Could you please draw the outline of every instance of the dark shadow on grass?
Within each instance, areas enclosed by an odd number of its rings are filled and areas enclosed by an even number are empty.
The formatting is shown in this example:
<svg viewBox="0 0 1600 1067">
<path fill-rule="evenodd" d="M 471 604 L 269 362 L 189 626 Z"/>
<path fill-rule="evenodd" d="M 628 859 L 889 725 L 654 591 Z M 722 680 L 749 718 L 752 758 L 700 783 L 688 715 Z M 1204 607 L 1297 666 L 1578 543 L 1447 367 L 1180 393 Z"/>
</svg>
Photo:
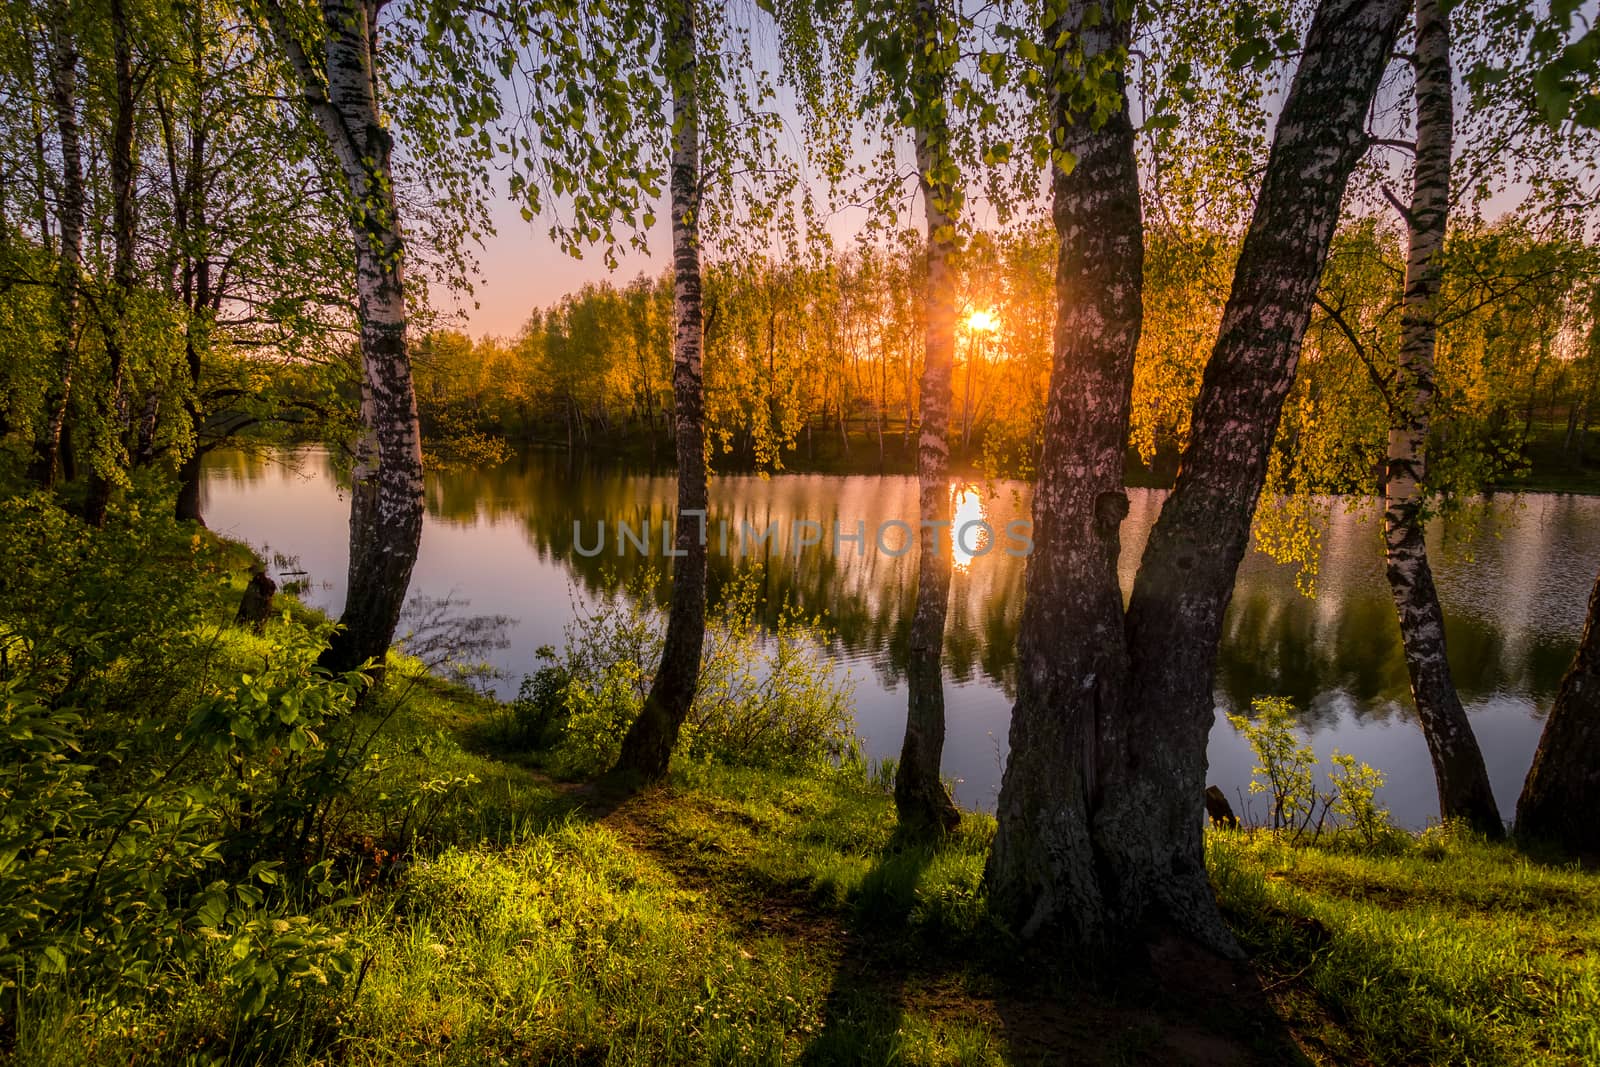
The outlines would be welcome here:
<svg viewBox="0 0 1600 1067">
<path fill-rule="evenodd" d="M 1291 1065 L 1310 1064 L 1265 995 L 1260 979 L 1248 964 L 1221 958 L 1185 940 L 1161 938 L 1136 950 L 1113 972 L 1080 973 L 1072 970 L 1072 960 L 1058 960 L 1052 968 L 1038 959 L 1019 956 L 1004 969 L 995 998 L 1010 1062 L 1021 1064 L 1161 1065 L 1165 1067 L 1212 1067 L 1216 1065 Z"/>
<path fill-rule="evenodd" d="M 937 852 L 938 842 L 900 829 L 896 831 L 855 894 L 847 932 L 824 1007 L 823 1028 L 807 1046 L 798 1062 L 809 1067 L 839 1064 L 879 1064 L 899 1061 L 900 1028 L 905 1012 L 904 994 L 910 974 L 926 970 L 928 953 L 910 924 L 918 883 Z"/>
</svg>

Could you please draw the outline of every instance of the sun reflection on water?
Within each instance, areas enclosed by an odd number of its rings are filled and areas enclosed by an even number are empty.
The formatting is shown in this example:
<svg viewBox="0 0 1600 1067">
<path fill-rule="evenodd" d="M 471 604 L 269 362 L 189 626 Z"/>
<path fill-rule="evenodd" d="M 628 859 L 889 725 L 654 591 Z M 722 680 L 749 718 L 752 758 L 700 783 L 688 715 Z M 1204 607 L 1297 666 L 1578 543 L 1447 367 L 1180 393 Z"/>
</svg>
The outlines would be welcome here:
<svg viewBox="0 0 1600 1067">
<path fill-rule="evenodd" d="M 975 557 L 986 553 L 991 532 L 985 527 L 977 525 L 985 520 L 985 511 L 981 494 L 977 485 L 967 484 L 958 488 L 953 486 L 953 504 L 952 523 L 950 532 L 953 545 L 952 562 L 957 570 L 966 571 Z M 963 529 L 969 524 L 975 524 L 967 529 Z"/>
</svg>

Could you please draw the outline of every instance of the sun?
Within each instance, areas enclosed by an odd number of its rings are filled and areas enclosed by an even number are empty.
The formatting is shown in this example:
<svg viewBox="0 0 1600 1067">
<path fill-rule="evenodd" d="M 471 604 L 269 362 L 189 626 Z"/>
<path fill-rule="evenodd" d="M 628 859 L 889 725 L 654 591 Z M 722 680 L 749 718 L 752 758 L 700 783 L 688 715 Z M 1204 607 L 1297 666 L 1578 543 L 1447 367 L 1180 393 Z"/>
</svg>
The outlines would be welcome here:
<svg viewBox="0 0 1600 1067">
<path fill-rule="evenodd" d="M 971 312 L 966 321 L 966 325 L 969 330 L 980 332 L 994 332 L 1000 327 L 997 317 L 989 310 L 981 309 Z"/>
</svg>

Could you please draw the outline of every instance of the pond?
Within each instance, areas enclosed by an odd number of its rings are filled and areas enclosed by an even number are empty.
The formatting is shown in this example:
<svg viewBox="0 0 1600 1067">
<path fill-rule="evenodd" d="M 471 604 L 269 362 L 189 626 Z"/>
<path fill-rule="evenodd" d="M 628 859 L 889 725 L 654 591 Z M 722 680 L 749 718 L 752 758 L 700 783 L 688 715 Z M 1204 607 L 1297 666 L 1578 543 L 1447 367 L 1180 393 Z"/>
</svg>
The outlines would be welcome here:
<svg viewBox="0 0 1600 1067">
<path fill-rule="evenodd" d="M 1297 591 L 1294 568 L 1251 550 L 1241 568 L 1219 657 L 1209 779 L 1239 805 L 1254 759 L 1224 714 L 1247 710 L 1256 696 L 1287 696 L 1322 761 L 1336 748 L 1380 768 L 1388 779 L 1380 798 L 1402 824 L 1420 828 L 1438 812 L 1432 774 L 1413 712 L 1396 624 L 1383 575 L 1379 513 L 1373 501 L 1338 501 L 1321 525 L 1323 549 L 1314 598 Z M 509 616 L 509 647 L 491 653 L 500 695 L 512 696 L 541 644 L 559 646 L 574 609 L 646 567 L 665 568 L 661 531 L 675 498 L 673 477 L 569 460 L 565 454 L 532 452 L 492 469 L 429 473 L 426 524 L 412 592 L 451 599 L 460 612 Z M 1600 498 L 1533 494 L 1493 498 L 1429 529 L 1455 678 L 1481 744 L 1503 815 L 1510 816 L 1556 687 L 1574 652 L 1600 556 Z M 782 474 L 777 476 L 719 475 L 713 480 L 708 520 L 713 589 L 739 566 L 766 558 L 766 590 L 826 615 L 834 669 L 854 682 L 857 729 L 872 757 L 898 755 L 906 698 L 903 667 L 915 579 L 915 552 L 901 552 L 907 524 L 917 523 L 917 482 L 910 476 Z M 944 766 L 963 805 L 993 809 L 1005 757 L 1023 573 L 1017 522 L 1029 516 L 1026 484 L 955 483 L 958 522 L 979 521 L 958 551 L 945 649 L 948 729 Z M 208 457 L 204 490 L 205 519 L 212 529 L 297 561 L 311 580 L 304 599 L 335 614 L 342 607 L 349 502 L 328 452 L 301 448 L 260 456 L 221 452 Z M 1122 580 L 1127 591 L 1163 493 L 1130 489 L 1132 507 L 1123 527 Z"/>
</svg>

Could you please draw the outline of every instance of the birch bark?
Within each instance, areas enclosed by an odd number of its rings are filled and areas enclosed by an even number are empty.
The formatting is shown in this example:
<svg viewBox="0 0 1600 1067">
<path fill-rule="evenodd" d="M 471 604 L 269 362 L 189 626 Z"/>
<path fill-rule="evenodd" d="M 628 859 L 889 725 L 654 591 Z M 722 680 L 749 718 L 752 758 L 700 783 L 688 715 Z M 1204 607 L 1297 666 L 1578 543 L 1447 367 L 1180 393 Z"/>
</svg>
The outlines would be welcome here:
<svg viewBox="0 0 1600 1067">
<path fill-rule="evenodd" d="M 1052 372 L 1047 400 L 1040 467 L 1033 500 L 1033 554 L 1028 558 L 1018 653 L 1018 695 L 1010 726 L 1010 752 L 997 807 L 998 828 L 987 870 L 992 905 L 1025 938 L 1052 937 L 1092 951 L 1107 948 L 1116 902 L 1100 877 L 1092 828 L 1099 797 L 1097 736 L 1120 716 L 1129 672 L 1117 571 L 1120 522 L 1127 512 L 1124 472 L 1134 361 L 1142 324 L 1143 235 L 1137 167 L 1125 86 L 1118 84 L 1122 106 L 1099 127 L 1073 105 L 1073 56 L 1059 57 L 1051 108 L 1052 141 L 1076 157 L 1075 167 L 1053 171 L 1053 219 L 1059 242 Z M 1128 46 L 1131 28 L 1125 19 L 1096 24 L 1088 17 L 1092 3 L 1074 2 L 1049 37 L 1069 33 L 1079 42 L 1085 65 Z"/>
<path fill-rule="evenodd" d="M 924 0 L 915 7 L 913 91 L 919 106 L 915 138 L 920 187 L 925 207 L 927 264 L 924 368 L 920 385 L 921 415 L 918 444 L 919 511 L 920 523 L 917 590 L 909 636 L 907 721 L 895 781 L 895 797 L 899 822 L 920 830 L 954 830 L 960 817 L 940 778 L 945 730 L 942 654 L 952 572 L 951 503 L 948 475 L 948 431 L 956 316 L 956 289 L 952 263 L 959 198 L 958 175 L 948 152 L 950 133 L 944 121 L 946 86 L 931 57 L 940 52 L 939 12 L 935 4 Z"/>
<path fill-rule="evenodd" d="M 1126 105 L 1098 131 L 1072 122 L 1058 97 L 1052 109 L 1083 170 L 1056 176 L 1056 218 L 1062 238 L 1054 364 L 1019 653 L 1019 691 L 988 879 L 993 906 L 1027 939 L 1070 950 L 1106 953 L 1166 929 L 1230 956 L 1240 952 L 1219 914 L 1204 863 L 1202 825 L 1206 740 L 1215 717 L 1212 684 L 1221 625 L 1266 470 L 1268 454 L 1351 171 L 1366 146 L 1365 119 L 1407 8 L 1403 0 L 1320 0 L 1275 134 L 1273 149 L 1196 406 L 1191 439 L 1176 484 L 1151 534 L 1125 615 L 1116 582 L 1117 530 L 1127 506 L 1121 483 L 1133 353 L 1138 337 L 1139 260 L 1120 248 L 1140 232 Z M 1084 49 L 1108 50 L 1127 40 L 1125 26 L 1094 27 L 1103 7 L 1083 0 L 1067 7 Z"/>
<path fill-rule="evenodd" d="M 340 628 L 321 659 L 331 670 L 348 670 L 374 659 L 380 671 L 401 611 L 420 542 L 423 513 L 423 478 L 419 426 L 407 345 L 403 239 L 391 170 L 392 139 L 378 107 L 376 18 L 379 4 L 371 0 L 323 0 L 321 7 L 325 34 L 321 70 L 301 45 L 277 2 L 265 4 L 274 37 L 290 62 L 306 104 L 340 168 L 349 196 L 354 244 L 362 366 L 362 433 L 353 467 L 347 596 Z"/>
<path fill-rule="evenodd" d="M 131 33 L 126 5 L 120 0 L 109 3 L 114 74 L 114 110 L 109 171 L 113 214 L 113 276 L 107 318 L 102 319 L 109 376 L 103 395 L 96 398 L 103 449 L 91 474 L 85 516 L 96 527 L 105 523 L 114 482 L 105 468 L 126 463 L 124 436 L 126 417 L 124 389 L 127 314 L 136 279 L 135 154 L 135 94 Z"/>
<path fill-rule="evenodd" d="M 1427 438 L 1435 394 L 1434 371 L 1438 299 L 1442 275 L 1441 254 L 1447 230 L 1454 115 L 1448 15 L 1439 0 L 1417 0 L 1415 70 L 1417 113 L 1416 148 L 1412 197 L 1406 217 L 1409 243 L 1397 373 L 1391 397 L 1392 414 L 1384 477 L 1386 573 L 1395 606 L 1414 699 L 1436 777 L 1442 817 L 1465 819 L 1476 831 L 1497 838 L 1505 834 L 1480 749 L 1453 682 L 1447 657 L 1443 617 L 1427 553 L 1423 512 Z"/>
<path fill-rule="evenodd" d="M 695 0 L 677 0 L 668 18 L 662 46 L 673 94 L 673 126 L 670 171 L 671 222 L 674 260 L 674 309 L 673 420 L 678 477 L 673 586 L 661 661 L 640 713 L 624 737 L 617 770 L 649 781 L 665 776 L 682 724 L 687 718 L 697 691 L 705 628 L 707 556 L 705 530 L 707 475 L 704 444 L 703 341 L 704 337 L 700 253 L 700 135 L 697 104 L 698 52 Z"/>
<path fill-rule="evenodd" d="M 55 285 L 59 336 L 56 351 L 56 378 L 46 395 L 44 436 L 37 442 L 29 473 L 36 483 L 47 488 L 55 486 L 62 449 L 63 434 L 78 354 L 85 204 L 77 71 L 79 56 L 65 3 L 51 7 L 51 24 L 48 29 L 50 95 L 60 144 L 62 170 L 57 215 L 60 238 Z"/>
<path fill-rule="evenodd" d="M 1575 659 L 1559 688 L 1517 806 L 1516 831 L 1520 837 L 1555 844 L 1575 854 L 1600 854 L 1600 822 L 1595 816 L 1600 809 L 1600 578 L 1590 596 L 1587 618 Z"/>
</svg>

